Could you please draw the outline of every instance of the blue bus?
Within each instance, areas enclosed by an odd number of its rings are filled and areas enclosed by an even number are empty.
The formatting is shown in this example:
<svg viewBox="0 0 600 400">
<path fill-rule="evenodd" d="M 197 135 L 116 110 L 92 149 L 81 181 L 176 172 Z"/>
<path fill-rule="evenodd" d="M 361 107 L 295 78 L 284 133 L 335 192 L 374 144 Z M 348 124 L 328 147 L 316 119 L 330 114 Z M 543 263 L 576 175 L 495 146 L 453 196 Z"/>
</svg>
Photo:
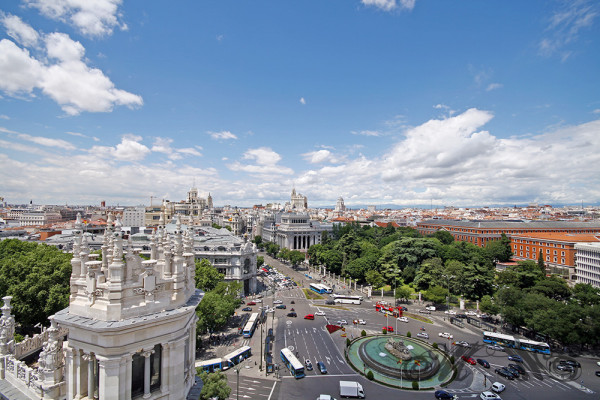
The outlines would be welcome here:
<svg viewBox="0 0 600 400">
<path fill-rule="evenodd" d="M 501 345 L 507 347 L 517 349 L 530 351 L 545 354 L 551 354 L 550 347 L 547 343 L 534 341 L 525 339 L 519 339 L 509 335 L 485 331 L 483 334 L 483 342 L 486 343 Z"/>
<path fill-rule="evenodd" d="M 200 361 L 196 361 L 195 366 L 204 369 L 202 370 L 209 373 L 217 371 L 225 371 L 231 367 L 230 362 L 221 358 L 217 358 L 213 359 Z"/>
<path fill-rule="evenodd" d="M 291 374 L 297 379 L 301 378 L 305 376 L 303 364 L 295 357 L 291 350 L 287 348 L 283 348 L 281 351 L 281 358 L 283 362 L 290 371 Z"/>
<path fill-rule="evenodd" d="M 252 313 L 248 321 L 244 327 L 242 333 L 244 338 L 251 338 L 256 328 L 258 321 L 259 314 L 257 313 Z"/>
<path fill-rule="evenodd" d="M 238 364 L 245 359 L 249 358 L 251 355 L 251 347 L 249 346 L 243 346 L 238 349 L 224 356 L 224 360 L 228 361 L 231 365 L 229 366 L 233 366 Z"/>
<path fill-rule="evenodd" d="M 311 283 L 309 286 L 311 290 L 312 290 L 320 294 L 323 294 L 332 293 L 333 290 L 329 287 L 325 285 L 317 283 Z"/>
</svg>

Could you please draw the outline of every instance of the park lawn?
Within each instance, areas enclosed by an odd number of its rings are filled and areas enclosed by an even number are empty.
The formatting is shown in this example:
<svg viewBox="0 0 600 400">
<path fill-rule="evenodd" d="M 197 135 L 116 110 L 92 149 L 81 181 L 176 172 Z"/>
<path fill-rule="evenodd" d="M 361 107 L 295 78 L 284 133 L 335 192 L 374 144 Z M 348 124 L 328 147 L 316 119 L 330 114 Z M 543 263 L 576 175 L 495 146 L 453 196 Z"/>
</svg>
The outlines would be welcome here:
<svg viewBox="0 0 600 400">
<path fill-rule="evenodd" d="M 423 316 L 411 313 L 405 312 L 401 315 L 420 321 L 426 323 L 433 324 L 433 321 Z"/>
<path fill-rule="evenodd" d="M 322 299 L 324 299 L 324 297 L 309 289 L 303 288 L 303 291 L 307 299 L 317 300 Z"/>
</svg>

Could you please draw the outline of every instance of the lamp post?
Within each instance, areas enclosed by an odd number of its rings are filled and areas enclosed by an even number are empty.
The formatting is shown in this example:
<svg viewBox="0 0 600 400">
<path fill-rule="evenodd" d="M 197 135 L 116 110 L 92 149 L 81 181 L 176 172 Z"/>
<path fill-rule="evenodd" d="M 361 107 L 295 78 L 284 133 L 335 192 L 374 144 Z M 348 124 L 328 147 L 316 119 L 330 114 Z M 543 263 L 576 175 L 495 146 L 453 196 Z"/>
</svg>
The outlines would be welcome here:
<svg viewBox="0 0 600 400">
<path fill-rule="evenodd" d="M 450 296 L 449 281 L 450 279 L 454 279 L 456 277 L 453 275 L 441 275 L 446 278 L 447 282 L 448 293 L 447 298 L 447 310 L 449 310 L 449 302 Z"/>
<path fill-rule="evenodd" d="M 235 369 L 237 377 L 237 382 L 236 386 L 237 392 L 236 399 L 239 400 L 239 374 L 241 367 L 241 366 Z"/>
</svg>

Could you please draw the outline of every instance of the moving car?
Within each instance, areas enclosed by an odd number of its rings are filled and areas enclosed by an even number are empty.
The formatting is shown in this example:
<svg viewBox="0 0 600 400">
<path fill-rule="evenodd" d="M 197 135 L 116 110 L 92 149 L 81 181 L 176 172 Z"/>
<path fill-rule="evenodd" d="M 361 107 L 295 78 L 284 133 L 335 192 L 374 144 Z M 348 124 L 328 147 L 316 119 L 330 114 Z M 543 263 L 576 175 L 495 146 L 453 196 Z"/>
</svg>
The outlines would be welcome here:
<svg viewBox="0 0 600 400">
<path fill-rule="evenodd" d="M 575 368 L 580 368 L 581 366 L 582 365 L 578 362 L 574 360 L 561 360 L 560 359 L 559 364 L 570 365 Z"/>
<path fill-rule="evenodd" d="M 273 304 L 282 304 L 283 302 L 283 301 L 278 299 L 278 300 L 273 301 Z"/>
<path fill-rule="evenodd" d="M 394 328 L 391 326 L 385 326 L 382 328 L 388 331 L 386 332 L 394 332 Z"/>
<path fill-rule="evenodd" d="M 315 318 L 314 314 L 308 314 L 304 316 L 304 319 L 312 320 L 316 319 Z"/>
<path fill-rule="evenodd" d="M 429 311 L 435 311 L 436 309 L 436 307 L 434 306 L 426 306 L 425 309 Z"/>
<path fill-rule="evenodd" d="M 521 375 L 526 373 L 524 367 L 519 364 L 508 364 L 508 367 L 512 368 L 518 371 Z"/>
<path fill-rule="evenodd" d="M 464 355 L 460 357 L 462 358 L 461 359 L 466 362 L 472 365 L 475 365 L 476 363 L 475 359 L 472 358 Z"/>
<path fill-rule="evenodd" d="M 518 355 L 509 355 L 508 358 L 511 361 L 521 362 L 522 364 L 523 360 L 522 357 Z"/>
<path fill-rule="evenodd" d="M 467 348 L 470 348 L 471 346 L 468 342 L 464 341 L 457 341 L 455 344 L 455 345 L 460 346 Z"/>
<path fill-rule="evenodd" d="M 509 380 L 513 380 L 514 378 L 514 376 L 504 368 L 499 368 L 495 369 L 495 373 L 496 373 L 505 378 Z"/>
<path fill-rule="evenodd" d="M 500 346 L 501 345 L 497 345 L 493 344 L 495 345 L 488 345 L 487 348 L 492 350 L 501 351 L 505 351 L 504 347 Z"/>
<path fill-rule="evenodd" d="M 397 320 L 399 321 L 408 323 L 409 321 L 407 317 L 398 317 Z"/>
<path fill-rule="evenodd" d="M 326 305 L 333 305 L 335 304 L 334 300 L 330 299 L 327 299 L 325 302 Z"/>
<path fill-rule="evenodd" d="M 440 332 L 438 335 L 438 336 L 449 339 L 453 339 L 453 335 L 447 332 Z"/>
<path fill-rule="evenodd" d="M 511 367 L 510 363 L 506 368 L 509 372 L 513 374 L 515 378 L 518 378 L 520 375 L 520 373 L 518 369 Z"/>
<path fill-rule="evenodd" d="M 324 394 L 320 394 L 318 398 L 315 400 L 336 400 L 335 398 L 329 395 Z"/>
<path fill-rule="evenodd" d="M 431 312 L 432 311 L 428 310 L 424 309 L 426 310 L 419 310 L 419 313 L 426 314 L 431 314 Z"/>
<path fill-rule="evenodd" d="M 341 326 L 346 325 L 348 324 L 346 320 L 338 320 L 336 324 Z"/>
<path fill-rule="evenodd" d="M 289 312 L 287 315 L 287 317 L 297 317 L 297 313 L 295 312 Z"/>
<path fill-rule="evenodd" d="M 564 364 L 559 364 L 556 368 L 557 370 L 565 372 L 572 372 L 574 371 L 574 367 L 570 365 Z"/>
<path fill-rule="evenodd" d="M 595 371 L 595 375 L 600 377 L 600 371 Z"/>
<path fill-rule="evenodd" d="M 458 314 L 455 312 L 457 311 L 451 310 L 447 310 L 446 309 L 445 314 L 454 315 Z"/>
<path fill-rule="evenodd" d="M 246 311 L 247 312 L 252 311 L 252 308 L 250 307 L 246 307 L 242 309 L 242 311 Z"/>
<path fill-rule="evenodd" d="M 490 368 L 490 365 L 488 361 L 484 359 L 479 359 L 479 358 L 476 360 L 478 364 L 479 364 L 485 368 Z"/>
<path fill-rule="evenodd" d="M 358 324 L 362 325 L 366 325 L 366 321 L 361 319 L 359 319 L 358 322 Z"/>
<path fill-rule="evenodd" d="M 321 374 L 327 374 L 327 370 L 323 362 L 320 361 L 316 363 Z"/>
<path fill-rule="evenodd" d="M 480 394 L 480 398 L 483 400 L 501 400 L 501 398 L 496 394 L 492 392 L 488 391 L 485 391 Z"/>
<path fill-rule="evenodd" d="M 246 305 L 251 306 L 256 305 L 256 302 L 252 301 L 248 302 L 247 301 Z"/>
<path fill-rule="evenodd" d="M 491 387 L 492 391 L 499 393 L 505 390 L 506 386 L 503 384 L 499 382 L 494 382 Z"/>
<path fill-rule="evenodd" d="M 464 313 L 468 316 L 476 316 L 477 314 L 476 312 L 472 311 L 468 311 Z"/>
<path fill-rule="evenodd" d="M 318 311 L 313 315 L 318 316 L 324 316 L 326 315 L 324 311 Z"/>
<path fill-rule="evenodd" d="M 429 337 L 428 333 L 424 332 L 419 332 L 417 335 L 417 337 L 424 339 L 429 339 Z"/>
<path fill-rule="evenodd" d="M 365 398 L 364 390 L 361 384 L 357 382 L 353 381 L 339 381 L 340 387 L 340 397 L 345 398 L 351 397 L 354 398 Z"/>
<path fill-rule="evenodd" d="M 456 399 L 459 397 L 443 390 L 437 390 L 434 394 L 435 398 L 439 400 L 451 400 Z"/>
<path fill-rule="evenodd" d="M 305 362 L 305 366 L 308 371 L 309 371 L 313 370 L 313 366 L 310 360 L 308 359 L 306 359 Z"/>
<path fill-rule="evenodd" d="M 286 309 L 286 305 L 282 304 L 278 304 L 275 308 L 280 309 Z"/>
</svg>

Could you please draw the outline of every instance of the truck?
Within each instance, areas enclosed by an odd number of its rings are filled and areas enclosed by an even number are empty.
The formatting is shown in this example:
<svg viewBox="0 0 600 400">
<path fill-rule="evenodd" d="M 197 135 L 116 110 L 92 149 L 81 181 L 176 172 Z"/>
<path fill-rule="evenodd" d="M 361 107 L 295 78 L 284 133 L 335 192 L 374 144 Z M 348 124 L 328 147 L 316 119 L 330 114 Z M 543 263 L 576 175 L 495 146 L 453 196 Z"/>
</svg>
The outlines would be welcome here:
<svg viewBox="0 0 600 400">
<path fill-rule="evenodd" d="M 354 398 L 365 398 L 363 387 L 357 382 L 351 381 L 340 381 L 340 397 L 343 398 L 351 397 Z"/>
</svg>

